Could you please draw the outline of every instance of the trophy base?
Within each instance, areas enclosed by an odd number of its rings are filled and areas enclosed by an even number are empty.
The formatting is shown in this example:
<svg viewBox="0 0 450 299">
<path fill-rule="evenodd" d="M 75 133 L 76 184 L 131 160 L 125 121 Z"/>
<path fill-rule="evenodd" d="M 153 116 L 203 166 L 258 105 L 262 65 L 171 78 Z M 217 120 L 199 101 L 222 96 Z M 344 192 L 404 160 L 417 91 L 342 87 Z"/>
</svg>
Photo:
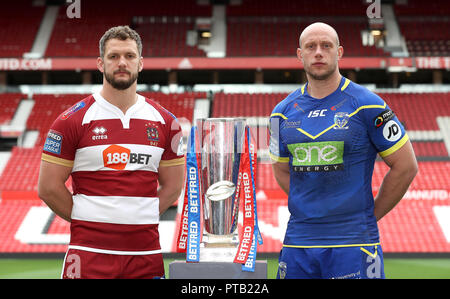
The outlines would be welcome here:
<svg viewBox="0 0 450 299">
<path fill-rule="evenodd" d="M 212 262 L 188 263 L 185 261 L 177 260 L 169 263 L 169 279 L 267 279 L 268 272 L 267 269 L 267 260 L 257 260 L 255 264 L 255 271 L 253 272 L 242 271 L 242 265 L 234 263 Z"/>
<path fill-rule="evenodd" d="M 239 243 L 237 233 L 226 235 L 216 235 L 205 233 L 203 237 L 203 241 L 200 245 L 200 262 L 228 262 L 233 263 L 236 254 L 238 249 Z"/>
</svg>

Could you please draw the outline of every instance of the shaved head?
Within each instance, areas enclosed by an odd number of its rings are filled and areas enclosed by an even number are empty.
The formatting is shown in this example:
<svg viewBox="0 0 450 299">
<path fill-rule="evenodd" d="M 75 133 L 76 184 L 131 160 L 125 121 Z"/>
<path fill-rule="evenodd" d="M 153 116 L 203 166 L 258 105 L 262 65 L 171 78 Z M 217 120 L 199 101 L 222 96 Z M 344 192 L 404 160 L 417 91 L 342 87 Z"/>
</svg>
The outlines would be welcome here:
<svg viewBox="0 0 450 299">
<path fill-rule="evenodd" d="M 336 42 L 336 46 L 339 46 L 339 38 L 337 33 L 335 29 L 329 25 L 325 23 L 320 22 L 316 22 L 316 23 L 311 24 L 304 29 L 301 34 L 299 38 L 299 47 L 302 48 L 302 42 L 305 38 L 311 34 L 325 34 L 333 37 L 333 38 Z"/>
<path fill-rule="evenodd" d="M 312 79 L 319 80 L 326 80 L 332 77 L 336 77 L 339 75 L 338 66 L 338 62 L 343 54 L 343 47 L 339 45 L 339 40 L 338 35 L 335 29 L 329 25 L 321 22 L 317 22 L 306 27 L 301 34 L 299 40 L 299 48 L 297 48 L 297 56 L 302 62 L 309 81 Z"/>
</svg>

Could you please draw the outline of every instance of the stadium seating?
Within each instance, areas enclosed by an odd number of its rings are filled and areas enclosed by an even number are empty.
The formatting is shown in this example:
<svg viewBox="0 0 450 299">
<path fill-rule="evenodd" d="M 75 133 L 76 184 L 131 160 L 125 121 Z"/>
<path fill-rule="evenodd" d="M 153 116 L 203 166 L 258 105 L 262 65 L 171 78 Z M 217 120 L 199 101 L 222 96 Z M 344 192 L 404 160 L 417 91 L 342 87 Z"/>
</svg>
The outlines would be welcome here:
<svg viewBox="0 0 450 299">
<path fill-rule="evenodd" d="M 411 185 L 410 190 L 436 190 L 441 189 L 446 190 L 450 190 L 450 183 L 448 179 L 448 173 L 450 173 L 450 162 L 440 161 L 419 161 L 419 173 Z M 279 187 L 273 176 L 273 175 L 270 163 L 258 163 L 256 183 L 259 190 L 279 190 Z M 378 191 L 383 179 L 388 170 L 388 166 L 383 162 L 379 161 L 375 163 L 372 183 L 374 191 Z M 282 199 L 285 197 L 280 197 L 272 199 Z"/>
<path fill-rule="evenodd" d="M 380 95 L 397 115 L 401 121 L 405 123 L 407 130 L 440 130 L 435 119 L 439 116 L 450 116 L 450 93 L 378 93 Z"/>
<path fill-rule="evenodd" d="M 396 1 L 399 2 L 394 4 L 394 8 L 396 15 L 403 16 L 441 16 L 448 17 L 450 10 L 450 5 L 448 1 L 444 0 L 435 0 L 426 2 L 421 0 L 409 0 L 401 4 L 401 1 Z"/>
<path fill-rule="evenodd" d="M 409 19 L 399 18 L 399 23 L 402 33 L 405 38 L 409 53 L 412 56 L 446 56 L 450 55 L 450 33 L 446 30 L 442 30 L 442 28 L 449 28 L 450 24 L 449 20 L 441 21 L 437 21 L 433 19 L 429 20 L 423 19 L 418 22 L 417 19 Z M 429 34 L 423 35 L 423 30 L 424 26 L 429 32 Z"/>
<path fill-rule="evenodd" d="M 188 120 L 192 123 L 193 119 L 193 115 L 195 102 L 196 99 L 203 99 L 207 97 L 206 92 L 195 92 L 173 93 L 151 92 L 141 92 L 140 94 L 146 97 L 154 100 L 160 104 L 168 110 L 178 118 L 183 118 Z"/>
<path fill-rule="evenodd" d="M 43 203 L 37 200 L 5 200 L 0 203 L 0 225 L 0 252 L 5 253 L 58 253 L 65 252 L 67 248 L 67 244 L 48 244 L 44 245 L 32 244 L 27 244 L 18 239 L 18 232 L 25 218 L 32 207 L 44 207 Z M 58 217 L 55 217 L 50 226 L 50 227 L 41 232 L 42 235 L 50 232 L 67 233 L 69 229 L 69 223 L 62 220 Z"/>
<path fill-rule="evenodd" d="M 37 94 L 33 96 L 35 103 L 27 122 L 27 130 L 35 130 L 39 131 L 39 136 L 36 142 L 36 146 L 41 146 L 44 144 L 46 135 L 52 123 L 61 113 L 69 108 L 77 102 L 78 102 L 88 95 L 72 94 L 63 94 L 59 95 L 47 94 Z"/>
<path fill-rule="evenodd" d="M 193 19 L 186 18 L 193 16 L 211 16 L 211 5 L 197 5 L 195 0 L 183 1 L 168 1 L 164 2 L 152 0 L 148 1 L 142 6 L 134 6 L 124 1 L 112 0 L 104 0 L 100 1 L 84 1 L 81 9 L 82 19 L 68 19 L 64 7 L 60 11 L 45 55 L 49 57 L 97 57 L 99 53 L 99 41 L 104 32 L 111 27 L 121 25 L 132 25 L 141 35 L 145 51 L 144 56 L 199 56 L 204 55 L 202 51 L 185 45 L 186 31 L 194 28 Z M 156 22 L 147 22 L 147 16 L 158 17 Z M 173 17 L 183 17 L 178 19 Z"/>
<path fill-rule="evenodd" d="M 265 18 L 237 18 L 229 17 L 227 25 L 227 56 L 296 56 L 296 50 L 298 47 L 298 39 L 301 31 L 312 22 L 300 21 L 303 19 Z M 344 47 L 345 56 L 388 56 L 384 51 L 373 46 L 363 46 L 361 36 L 361 31 L 367 28 L 367 21 L 363 18 L 359 18 L 351 21 L 347 21 L 340 19 L 331 19 L 328 23 L 334 27 L 339 33 L 340 44 Z"/>
<path fill-rule="evenodd" d="M 450 12 L 450 5 L 448 1 L 440 0 L 426 2 L 418 0 L 410 0 L 404 4 L 398 3 L 394 4 L 394 10 L 397 17 L 399 26 L 402 34 L 405 38 L 410 56 L 446 56 L 450 55 L 450 35 L 448 30 L 442 30 L 449 27 L 449 23 L 448 16 Z M 426 33 L 423 31 L 426 27 Z"/>
<path fill-rule="evenodd" d="M 165 56 L 182 57 L 186 56 L 190 57 L 201 56 L 206 56 L 206 53 L 195 46 L 189 46 L 186 41 L 187 31 L 195 29 L 195 19 L 188 17 L 162 17 L 158 18 L 146 18 L 141 21 L 137 21 L 134 29 L 139 33 L 143 40 L 143 57 L 161 57 Z"/>
<path fill-rule="evenodd" d="M 3 3 L 0 12 L 0 57 L 22 57 L 23 53 L 30 52 L 41 21 L 45 11 L 45 6 L 32 6 L 32 0 L 18 0 L 14 1 L 14 5 L 8 5 L 7 3 Z"/>
<path fill-rule="evenodd" d="M 212 113 L 212 117 L 237 117 L 241 116 L 254 117 L 268 117 L 277 103 L 283 99 L 289 94 L 285 93 L 256 93 L 252 94 L 246 93 L 232 93 L 228 94 L 221 92 L 217 92 L 214 96 L 213 108 Z"/>
<path fill-rule="evenodd" d="M 62 95 L 48 94 L 33 95 L 35 104 L 27 122 L 27 130 L 36 130 L 40 132 L 34 148 L 28 148 L 14 147 L 11 154 L 11 157 L 0 178 L 0 191 L 37 191 L 37 183 L 41 154 L 46 135 L 53 121 L 64 111 L 70 107 L 76 102 L 87 96 L 86 94 L 66 94 Z M 200 98 L 206 98 L 206 93 L 200 92 L 173 94 L 167 94 L 159 92 L 142 92 L 143 96 L 153 99 L 164 107 L 170 111 L 180 119 L 183 118 L 192 123 L 195 99 Z"/>
<path fill-rule="evenodd" d="M 301 2 L 282 0 L 283 1 L 257 0 L 245 0 L 239 5 L 227 5 L 227 56 L 295 56 L 298 45 L 298 38 L 301 32 L 306 26 L 315 21 L 324 21 L 333 26 L 339 33 L 340 43 L 345 49 L 345 56 L 388 56 L 384 51 L 373 46 L 364 47 L 361 38 L 361 31 L 367 29 L 367 18 L 365 14 L 367 8 L 363 2 L 353 1 L 330 1 L 312 2 L 305 5 Z"/>
<path fill-rule="evenodd" d="M 429 156 L 434 157 L 449 157 L 449 153 L 448 153 L 446 148 L 444 142 L 414 142 L 412 143 L 416 156 L 421 157 Z"/>
<path fill-rule="evenodd" d="M 446 161 L 419 161 L 419 170 L 418 174 L 411 184 L 410 189 L 413 190 L 430 190 L 445 189 L 450 190 L 450 182 L 448 179 L 448 173 L 450 173 L 450 162 Z M 373 180 L 373 186 L 376 190 L 381 184 L 382 180 L 384 176 L 388 170 L 388 166 L 381 162 L 377 162 L 374 169 Z"/>
<path fill-rule="evenodd" d="M 144 44 L 144 55 L 150 57 L 172 56 L 183 57 L 206 55 L 202 50 L 186 45 L 187 31 L 194 29 L 195 17 L 212 17 L 212 5 L 198 4 L 196 0 L 182 1 L 145 1 L 145 5 L 134 6 L 122 1 L 114 0 L 102 0 L 98 1 L 85 1 L 81 7 L 82 18 L 67 18 L 66 6 L 61 6 L 44 56 L 51 57 L 98 57 L 98 40 L 108 28 L 118 25 L 131 25 L 141 34 Z M 317 20 L 324 20 L 334 26 L 340 34 L 341 43 L 345 49 L 345 56 L 388 56 L 389 54 L 373 46 L 362 46 L 361 31 L 367 29 L 366 4 L 361 1 L 337 1 L 328 0 L 306 5 L 288 0 L 278 1 L 269 1 L 244 0 L 239 5 L 233 4 L 227 5 L 227 56 L 294 56 L 299 32 L 308 24 Z M 450 44 L 449 32 L 439 28 L 448 28 L 449 3 L 444 0 L 425 3 L 419 1 L 408 1 L 407 5 L 399 3 L 392 4 L 402 33 L 405 37 L 410 54 L 416 56 L 449 56 Z M 20 57 L 25 53 L 30 51 L 46 8 L 45 5 L 36 6 L 32 0 L 21 0 L 5 7 L 0 13 L 2 25 L 0 32 L 0 57 Z M 16 26 L 9 19 L 12 15 L 22 26 Z M 427 35 L 422 34 L 423 27 L 427 28 Z"/>
<path fill-rule="evenodd" d="M 343 0 L 339 1 L 327 0 L 319 2 L 310 2 L 306 5 L 300 1 L 281 0 L 277 1 L 265 0 L 242 0 L 242 4 L 236 5 L 231 4 L 227 6 L 227 15 L 232 16 L 256 16 L 260 17 L 265 16 L 334 16 L 359 16 L 364 15 L 367 7 L 361 1 Z"/>
<path fill-rule="evenodd" d="M 40 159 L 42 151 L 42 147 L 30 148 L 14 147 L 11 153 L 11 157 L 2 173 L 0 180 L 0 191 L 37 191 L 37 183 L 40 163 Z"/>
<path fill-rule="evenodd" d="M 24 98 L 24 95 L 17 93 L 7 93 L 3 94 L 0 94 L 0 125 L 4 125 L 9 123 L 12 119 L 21 99 Z"/>
<path fill-rule="evenodd" d="M 437 116 L 450 116 L 450 94 L 446 93 L 378 93 L 380 95 L 406 126 L 407 130 L 439 130 L 436 120 Z M 214 117 L 225 116 L 258 116 L 265 117 L 269 116 L 276 104 L 285 98 L 289 94 L 285 93 L 256 93 L 252 94 L 238 93 L 229 94 L 221 93 L 214 94 L 214 105 L 212 114 Z"/>
</svg>

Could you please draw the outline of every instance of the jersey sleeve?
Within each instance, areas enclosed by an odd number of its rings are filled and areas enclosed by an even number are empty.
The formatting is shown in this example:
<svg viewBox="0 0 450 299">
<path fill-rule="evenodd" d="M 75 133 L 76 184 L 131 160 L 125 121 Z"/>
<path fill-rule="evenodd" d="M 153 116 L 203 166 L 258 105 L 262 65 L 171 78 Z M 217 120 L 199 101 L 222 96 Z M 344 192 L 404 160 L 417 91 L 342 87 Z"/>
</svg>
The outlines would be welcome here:
<svg viewBox="0 0 450 299">
<path fill-rule="evenodd" d="M 285 121 L 287 118 L 283 113 L 278 104 L 270 115 L 269 126 L 269 136 L 270 134 L 269 143 L 269 154 L 272 160 L 276 162 L 289 162 L 289 152 L 286 145 L 282 141 L 281 135 L 280 133 Z"/>
<path fill-rule="evenodd" d="M 178 121 L 175 116 L 171 115 L 166 118 L 166 125 L 167 139 L 165 148 L 161 158 L 160 166 L 167 166 L 184 165 L 185 162 L 183 150 L 183 138 L 181 127 Z"/>
<path fill-rule="evenodd" d="M 76 123 L 73 118 L 66 118 L 64 112 L 54 121 L 49 130 L 43 147 L 42 160 L 68 167 L 73 167 L 73 162 L 75 158 L 75 155 L 78 142 L 78 134 L 79 128 L 76 127 Z"/>
<path fill-rule="evenodd" d="M 403 146 L 407 142 L 409 138 L 403 125 L 397 117 L 394 112 L 379 96 L 373 94 L 369 97 L 370 102 L 363 106 L 364 112 L 366 122 L 369 136 L 376 149 L 381 157 L 385 157 L 393 153 Z"/>
</svg>

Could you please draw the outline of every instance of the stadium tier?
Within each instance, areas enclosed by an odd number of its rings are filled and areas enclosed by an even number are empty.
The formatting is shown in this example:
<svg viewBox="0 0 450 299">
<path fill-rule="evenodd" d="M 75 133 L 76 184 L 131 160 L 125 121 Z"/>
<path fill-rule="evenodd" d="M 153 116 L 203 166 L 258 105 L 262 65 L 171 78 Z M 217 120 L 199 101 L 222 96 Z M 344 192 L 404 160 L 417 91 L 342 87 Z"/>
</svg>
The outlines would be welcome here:
<svg viewBox="0 0 450 299">
<path fill-rule="evenodd" d="M 227 6 L 227 14 L 231 16 L 303 16 L 359 16 L 364 15 L 367 7 L 363 3 L 362 1 L 342 0 L 340 1 L 326 0 L 318 2 L 310 2 L 306 5 L 300 1 L 282 0 L 278 1 L 264 0 L 244 0 L 238 5 L 231 5 Z"/>
<path fill-rule="evenodd" d="M 407 127 L 407 130 L 427 130 L 431 131 L 435 130 L 439 130 L 438 123 L 436 120 L 438 116 L 449 116 L 448 112 L 450 109 L 450 93 L 380 93 L 380 95 L 397 115 L 401 121 L 403 121 Z"/>
<path fill-rule="evenodd" d="M 450 201 L 450 186 L 447 175 L 450 171 L 450 162 L 419 162 L 419 173 L 410 189 L 398 206 L 380 222 L 380 232 L 384 252 L 404 252 L 413 253 L 436 252 L 450 252 L 450 242 L 445 217 Z M 49 212 L 47 207 L 37 199 L 31 200 L 15 199 L 3 200 L 0 205 L 0 252 L 64 252 L 69 236 L 69 224 Z M 259 252 L 278 252 L 281 248 L 285 226 L 289 216 L 286 198 L 282 196 L 277 200 L 268 200 L 265 193 L 275 195 L 280 189 L 266 190 L 260 187 L 265 184 L 264 188 L 277 188 L 271 175 L 269 164 L 260 164 L 257 179 L 259 190 L 257 195 L 258 201 L 258 209 L 259 225 L 265 243 L 257 248 Z M 166 252 L 175 252 L 175 246 L 175 229 L 162 221 L 160 232 L 165 235 L 174 237 L 161 245 Z M 383 162 L 377 162 L 374 171 L 374 185 L 378 186 L 387 169 Z M 34 222 L 34 227 L 29 225 Z"/>
<path fill-rule="evenodd" d="M 40 163 L 40 157 L 42 153 L 42 147 L 30 148 L 14 147 L 11 153 L 11 157 L 2 174 L 0 182 L 0 191 L 33 191 L 29 194 L 37 192 L 37 185 Z"/>
<path fill-rule="evenodd" d="M 425 16 L 429 17 L 434 16 L 434 17 L 439 16 L 443 16 L 448 17 L 449 11 L 448 0 L 437 0 L 429 1 L 425 2 L 421 0 L 409 0 L 407 1 L 397 1 L 394 5 L 394 9 L 396 14 L 402 16 Z"/>
<path fill-rule="evenodd" d="M 87 95 L 70 94 L 56 95 L 51 95 L 42 94 L 38 95 L 34 95 L 35 104 L 27 121 L 27 129 L 31 130 L 35 130 L 40 133 L 36 142 L 36 146 L 43 146 L 48 130 L 53 122 L 61 113 L 69 108 Z"/>
<path fill-rule="evenodd" d="M 403 35 L 405 38 L 409 53 L 415 56 L 450 56 L 450 33 L 446 30 L 442 30 L 442 28 L 449 28 L 450 25 L 450 21 L 420 19 L 409 17 L 402 18 L 399 18 L 399 25 Z M 423 28 L 426 27 L 430 34 L 423 35 Z"/>
<path fill-rule="evenodd" d="M 39 45 L 44 48 L 42 57 L 98 57 L 98 40 L 109 27 L 120 25 L 129 25 L 136 29 L 142 36 L 144 48 L 143 57 L 204 57 L 208 54 L 195 42 L 189 45 L 188 38 L 189 32 L 194 33 L 202 28 L 202 19 L 209 19 L 213 17 L 213 5 L 208 1 L 147 1 L 134 5 L 116 0 L 84 1 L 80 8 L 80 18 L 68 18 L 67 5 L 46 6 L 44 1 L 21 0 L 6 6 L 0 13 L 2 25 L 0 32 L 0 57 L 20 57 L 31 51 L 40 26 L 43 26 L 42 37 L 46 31 L 49 37 L 47 45 Z M 339 31 L 341 44 L 345 47 L 345 56 L 355 56 L 388 57 L 390 53 L 383 50 L 383 46 L 363 45 L 362 32 L 369 29 L 368 19 L 366 13 L 368 3 L 361 1 L 337 1 L 329 0 L 304 4 L 300 1 L 269 1 L 241 0 L 226 5 L 224 21 L 226 25 L 226 56 L 295 56 L 297 45 L 297 36 L 306 25 L 318 20 L 325 20 Z M 449 4 L 444 0 L 425 4 L 418 1 L 408 1 L 407 5 L 396 3 L 392 6 L 401 33 L 411 56 L 449 56 L 450 43 L 448 30 L 439 30 L 448 27 Z M 45 13 L 48 7 L 57 7 L 54 23 L 44 20 L 51 18 Z M 208 32 L 213 27 L 210 22 L 206 22 Z M 427 28 L 427 34 L 423 34 L 423 28 Z M 16 21 L 22 26 L 15 26 Z"/>
<path fill-rule="evenodd" d="M 9 124 L 13 117 L 15 112 L 18 107 L 20 100 L 25 96 L 19 93 L 9 93 L 7 94 L 0 94 L 0 125 Z"/>
<path fill-rule="evenodd" d="M 412 133 L 424 140 L 413 141 L 413 145 L 419 160 L 419 172 L 401 203 L 387 216 L 380 223 L 381 236 L 385 252 L 450 252 L 449 234 L 442 215 L 447 215 L 446 208 L 450 203 L 450 181 L 448 176 L 450 169 L 449 155 L 442 139 L 426 140 L 428 132 L 435 132 L 440 130 L 436 120 L 439 116 L 450 117 L 448 93 L 379 93 L 395 111 L 399 111 L 398 116 L 412 132 L 420 132 L 424 134 Z M 2 200 L 0 204 L 0 219 L 9 219 L 0 223 L 0 252 L 62 252 L 68 239 L 69 225 L 58 217 L 55 217 L 37 197 L 37 180 L 43 137 L 46 131 L 55 117 L 85 95 L 34 95 L 35 105 L 27 123 L 27 129 L 40 130 L 41 135 L 34 148 L 13 148 L 10 158 L 0 178 L 0 192 Z M 257 167 L 256 178 L 259 222 L 265 243 L 259 248 L 259 252 L 276 252 L 280 250 L 286 224 L 289 214 L 287 207 L 287 197 L 279 187 L 274 178 L 270 164 L 261 160 Z M 213 98 L 211 117 L 246 117 L 250 120 L 267 117 L 273 108 L 288 93 L 232 93 L 216 92 Z M 159 92 L 145 92 L 141 94 L 154 99 L 174 113 L 192 122 L 195 100 L 207 98 L 207 94 L 203 92 L 193 92 L 167 94 Z M 176 230 L 173 225 L 166 225 L 163 220 L 160 229 L 164 235 L 174 236 L 164 240 L 164 251 L 174 252 Z M 379 160 L 375 165 L 373 180 L 373 190 L 375 195 L 389 167 Z M 267 123 L 258 121 L 253 127 L 253 134 L 267 138 Z M 28 222 L 34 222 L 39 229 L 32 230 Z M 259 149 L 268 149 L 262 141 Z M 66 184 L 70 189 L 70 180 Z"/>
<path fill-rule="evenodd" d="M 267 117 L 271 112 L 277 103 L 287 96 L 287 93 L 257 93 L 253 94 L 243 93 L 232 93 L 228 94 L 221 92 L 214 94 L 212 117 L 237 117 L 241 116 L 254 117 Z"/>
<path fill-rule="evenodd" d="M 439 130 L 438 124 L 436 120 L 437 116 L 448 116 L 450 109 L 450 93 L 378 93 L 397 115 L 401 121 L 405 123 L 408 130 L 423 130 L 427 131 Z M 214 96 L 214 108 L 212 114 L 213 117 L 226 116 L 228 117 L 235 116 L 267 117 L 272 111 L 276 104 L 286 97 L 289 93 L 233 93 L 227 94 L 218 92 Z"/>
<path fill-rule="evenodd" d="M 0 10 L 0 57 L 21 57 L 25 53 L 30 52 L 41 21 L 45 11 L 45 6 L 36 7 L 32 5 L 32 1 L 26 0 L 14 1 L 14 5 L 10 5 L 4 4 Z"/>
<path fill-rule="evenodd" d="M 297 19 L 269 18 L 253 18 L 229 17 L 227 25 L 227 56 L 296 56 L 296 50 L 298 47 L 298 39 L 292 37 L 292 33 L 295 32 L 295 37 L 299 35 L 302 29 L 312 22 L 304 22 L 301 17 Z M 340 44 L 345 48 L 345 56 L 386 56 L 389 54 L 373 46 L 363 46 L 361 34 L 360 32 L 367 28 L 367 20 L 363 18 L 358 18 L 351 21 L 345 19 L 331 20 L 328 23 L 334 27 L 339 33 Z"/>
<path fill-rule="evenodd" d="M 413 141 L 412 143 L 415 154 L 419 157 L 431 156 L 432 157 L 448 157 L 449 155 L 445 146 L 445 143 L 441 141 L 441 142 L 437 141 L 433 142 L 415 142 Z"/>
<path fill-rule="evenodd" d="M 143 41 L 143 56 L 205 56 L 204 52 L 197 48 L 186 46 L 186 34 L 188 30 L 194 30 L 195 17 L 211 16 L 211 5 L 197 5 L 195 0 L 183 1 L 145 1 L 145 5 L 130 5 L 126 2 L 114 0 L 105 1 L 84 1 L 80 11 L 84 18 L 76 19 L 67 18 L 66 9 L 60 9 L 58 15 L 45 56 L 50 57 L 97 57 L 99 52 L 98 41 L 106 30 L 113 26 L 124 25 L 132 25 L 141 36 Z"/>
<path fill-rule="evenodd" d="M 157 18 L 148 18 L 141 20 L 141 18 L 137 18 L 135 25 L 135 30 L 143 37 L 143 56 L 148 57 L 174 56 L 179 57 L 187 56 L 189 57 L 206 56 L 205 52 L 193 46 L 189 46 L 186 41 L 187 37 L 187 31 L 195 31 L 195 19 L 187 17 L 176 17 L 164 18 L 161 17 Z"/>
<path fill-rule="evenodd" d="M 203 99 L 207 98 L 207 94 L 204 92 L 195 92 L 173 93 L 168 94 L 160 92 L 141 92 L 140 94 L 146 97 L 154 100 L 170 111 L 172 113 L 178 118 L 182 118 L 187 119 L 191 124 L 193 120 L 194 107 L 196 99 Z"/>
<path fill-rule="evenodd" d="M 5 195 L 4 191 L 37 191 L 37 181 L 42 150 L 48 130 L 55 119 L 63 112 L 88 95 L 76 94 L 40 94 L 33 96 L 35 103 L 27 121 L 27 130 L 32 131 L 38 131 L 38 136 L 33 148 L 14 147 L 11 153 L 11 156 L 0 177 L 0 191 Z M 201 99 L 206 97 L 206 93 L 202 92 L 190 92 L 175 94 L 167 94 L 160 92 L 143 92 L 142 95 L 152 99 L 164 106 L 181 120 L 191 123 L 193 119 L 194 105 L 196 99 Z M 34 198 L 33 193 L 30 197 Z"/>
<path fill-rule="evenodd" d="M 450 34 L 448 30 L 441 30 L 444 28 L 449 28 L 450 24 L 448 17 L 450 10 L 447 1 L 443 0 L 430 1 L 429 3 L 424 3 L 423 1 L 411 0 L 405 5 L 398 4 L 394 6 L 394 10 L 398 18 L 399 27 L 405 39 L 406 44 L 409 54 L 415 56 L 450 56 Z M 423 32 L 425 27 L 427 31 L 426 35 Z"/>
</svg>

